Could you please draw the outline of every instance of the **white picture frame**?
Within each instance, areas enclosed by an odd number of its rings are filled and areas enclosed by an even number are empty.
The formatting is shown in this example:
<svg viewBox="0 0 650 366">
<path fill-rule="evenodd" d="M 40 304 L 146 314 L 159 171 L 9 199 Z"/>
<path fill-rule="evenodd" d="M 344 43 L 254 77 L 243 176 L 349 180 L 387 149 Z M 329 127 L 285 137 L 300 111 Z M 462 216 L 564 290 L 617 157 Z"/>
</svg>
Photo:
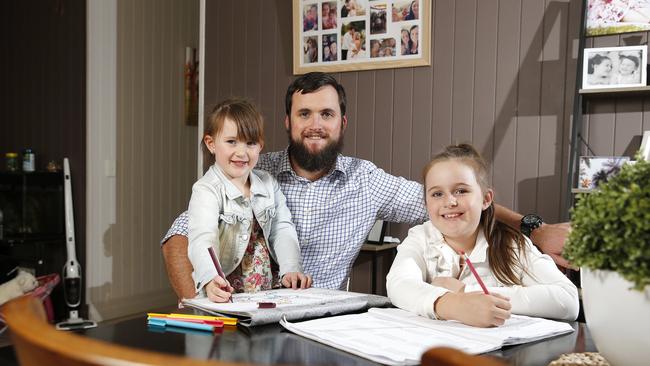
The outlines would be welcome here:
<svg viewBox="0 0 650 366">
<path fill-rule="evenodd" d="M 650 161 L 650 130 L 648 131 L 644 131 L 642 140 L 639 152 L 643 158 L 647 161 Z"/>
<path fill-rule="evenodd" d="M 584 49 L 582 81 L 582 89 L 625 88 L 646 86 L 647 82 L 647 60 L 648 48 L 646 44 L 639 46 L 610 47 L 594 48 L 588 48 Z"/>
</svg>

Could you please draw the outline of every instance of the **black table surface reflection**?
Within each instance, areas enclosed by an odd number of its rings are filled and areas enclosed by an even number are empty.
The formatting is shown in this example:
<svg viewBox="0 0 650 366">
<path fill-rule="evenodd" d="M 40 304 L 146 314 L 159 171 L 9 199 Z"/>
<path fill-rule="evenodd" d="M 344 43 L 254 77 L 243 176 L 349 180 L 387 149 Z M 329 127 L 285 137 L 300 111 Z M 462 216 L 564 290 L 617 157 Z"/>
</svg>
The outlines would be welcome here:
<svg viewBox="0 0 650 366">
<path fill-rule="evenodd" d="M 96 328 L 79 332 L 86 336 L 139 349 L 167 353 L 200 359 L 215 359 L 232 362 L 241 362 L 270 365 L 281 364 L 306 365 L 378 365 L 371 361 L 288 332 L 278 324 L 253 327 L 226 327 L 222 332 L 214 334 L 176 328 L 163 330 L 146 326 L 146 314 L 141 317 L 119 321 L 112 324 L 103 324 Z M 504 347 L 488 354 L 507 360 L 510 365 L 546 365 L 564 353 L 579 352 L 592 352 L 596 350 L 588 330 L 584 323 L 573 322 L 572 325 L 576 331 L 572 333 L 522 345 Z M 159 312 L 179 312 L 168 308 Z"/>
</svg>

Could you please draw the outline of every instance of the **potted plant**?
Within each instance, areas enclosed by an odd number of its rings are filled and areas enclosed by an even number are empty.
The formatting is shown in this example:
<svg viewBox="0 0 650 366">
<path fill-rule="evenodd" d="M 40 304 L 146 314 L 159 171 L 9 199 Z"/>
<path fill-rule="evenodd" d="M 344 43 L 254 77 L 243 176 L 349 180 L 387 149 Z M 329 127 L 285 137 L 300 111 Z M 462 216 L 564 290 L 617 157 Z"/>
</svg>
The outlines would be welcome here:
<svg viewBox="0 0 650 366">
<path fill-rule="evenodd" d="M 580 196 L 572 214 L 572 229 L 564 250 L 564 255 L 573 265 L 581 267 L 582 295 L 586 321 L 598 350 L 613 366 L 624 365 L 647 365 L 650 356 L 650 162 L 640 159 L 636 163 L 624 165 L 619 174 L 599 186 L 597 190 Z"/>
</svg>

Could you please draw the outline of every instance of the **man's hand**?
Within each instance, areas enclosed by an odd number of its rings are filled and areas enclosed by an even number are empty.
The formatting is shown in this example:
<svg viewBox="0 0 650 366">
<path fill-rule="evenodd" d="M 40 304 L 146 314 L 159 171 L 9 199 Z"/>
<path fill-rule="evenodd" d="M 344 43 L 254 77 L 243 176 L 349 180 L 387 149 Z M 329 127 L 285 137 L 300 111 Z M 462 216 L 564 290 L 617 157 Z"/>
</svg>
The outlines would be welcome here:
<svg viewBox="0 0 650 366">
<path fill-rule="evenodd" d="M 234 290 L 230 285 L 227 280 L 217 275 L 205 286 L 207 296 L 211 301 L 221 303 L 230 301 L 230 299 Z"/>
<path fill-rule="evenodd" d="M 561 256 L 564 245 L 571 228 L 568 222 L 552 224 L 545 223 L 531 232 L 531 239 L 536 246 L 544 253 L 549 255 L 554 261 L 558 265 L 565 268 L 573 268 L 568 261 Z"/>
<path fill-rule="evenodd" d="M 465 287 L 465 283 L 453 277 L 448 277 L 440 276 L 433 279 L 431 283 L 432 285 L 445 288 L 453 292 L 464 292 Z"/>
<path fill-rule="evenodd" d="M 300 272 L 287 272 L 282 278 L 282 285 L 287 288 L 298 289 L 298 288 L 305 289 L 311 287 L 312 281 L 311 276 L 305 274 Z"/>
</svg>

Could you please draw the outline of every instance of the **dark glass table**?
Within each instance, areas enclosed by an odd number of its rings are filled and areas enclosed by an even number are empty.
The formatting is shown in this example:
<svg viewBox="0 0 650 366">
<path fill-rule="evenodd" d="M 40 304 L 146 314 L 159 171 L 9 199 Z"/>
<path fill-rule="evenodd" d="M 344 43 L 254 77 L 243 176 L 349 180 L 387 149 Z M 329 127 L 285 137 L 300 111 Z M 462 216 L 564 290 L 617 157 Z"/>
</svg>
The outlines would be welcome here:
<svg viewBox="0 0 650 366">
<path fill-rule="evenodd" d="M 277 324 L 247 328 L 241 326 L 226 328 L 221 333 L 213 334 L 197 331 L 177 329 L 164 331 L 148 327 L 146 323 L 146 314 L 142 316 L 79 332 L 89 337 L 131 347 L 201 359 L 217 359 L 225 361 L 273 365 L 278 364 L 329 365 L 378 365 L 373 362 L 291 333 Z M 546 365 L 564 353 L 597 351 L 585 323 L 573 322 L 572 326 L 577 330 L 573 333 L 521 345 L 506 347 L 488 354 L 507 360 L 511 365 Z M 173 309 L 165 309 L 160 312 L 173 312 Z"/>
</svg>

